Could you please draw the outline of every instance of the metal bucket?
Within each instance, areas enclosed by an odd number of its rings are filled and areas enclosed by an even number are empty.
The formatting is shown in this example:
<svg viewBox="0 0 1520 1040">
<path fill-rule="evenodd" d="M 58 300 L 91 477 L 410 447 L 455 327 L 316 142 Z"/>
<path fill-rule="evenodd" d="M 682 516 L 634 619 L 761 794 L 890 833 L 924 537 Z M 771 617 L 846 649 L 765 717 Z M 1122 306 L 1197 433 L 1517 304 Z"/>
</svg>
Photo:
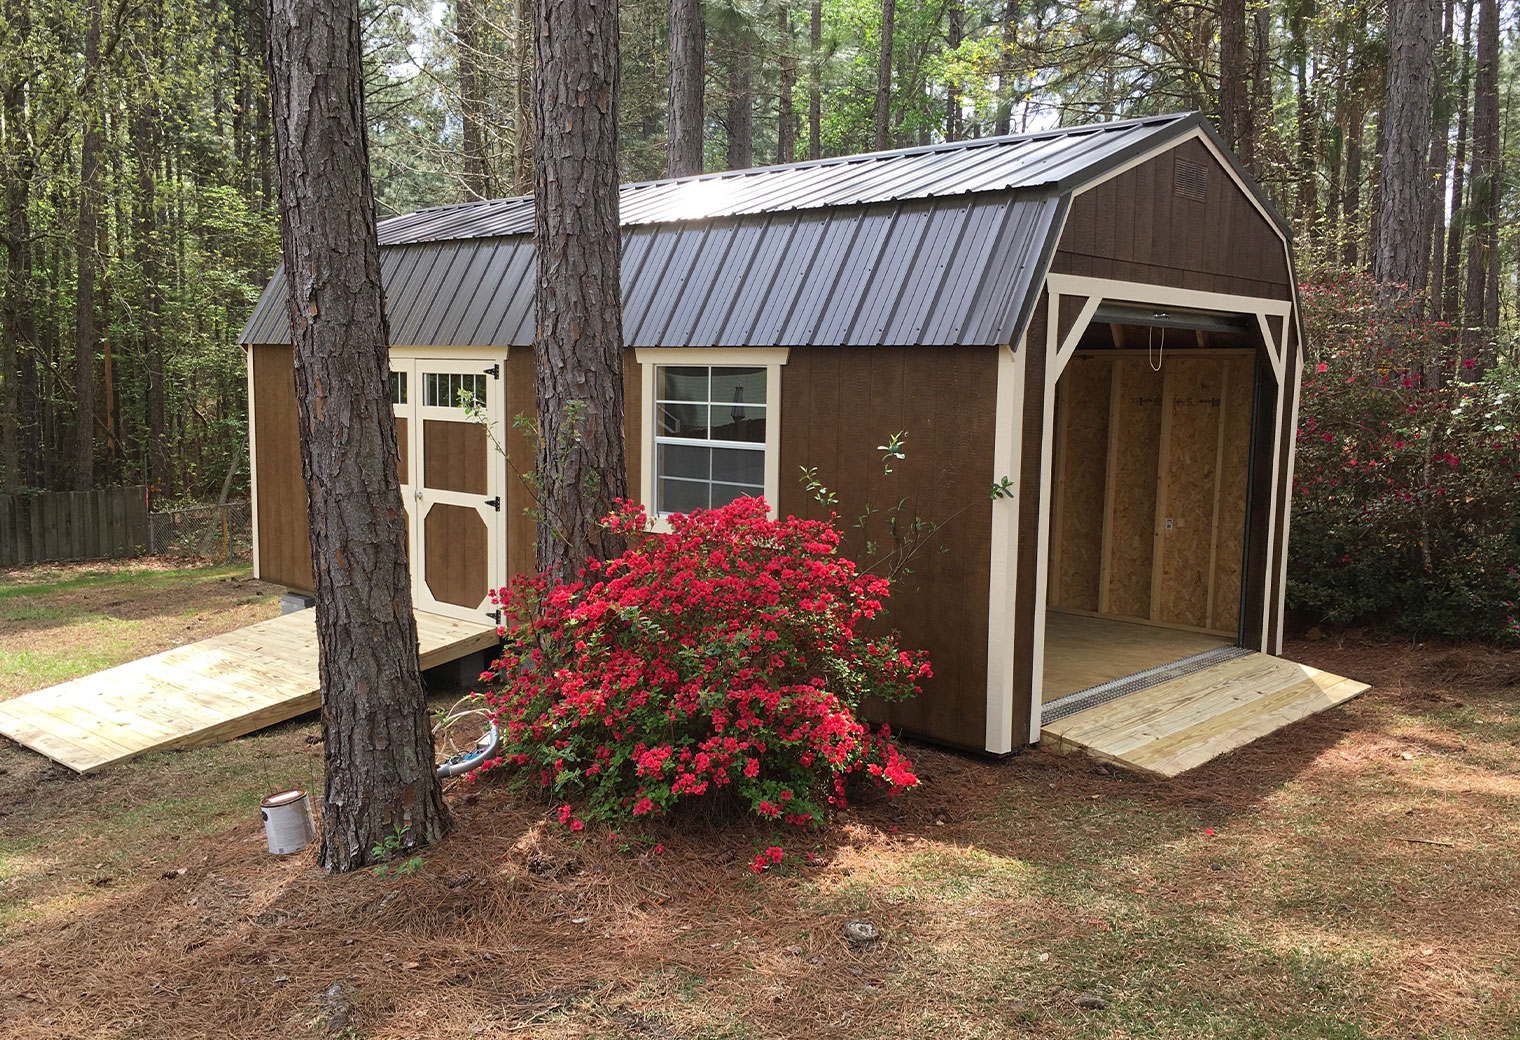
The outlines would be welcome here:
<svg viewBox="0 0 1520 1040">
<path fill-rule="evenodd" d="M 268 796 L 261 803 L 261 813 L 265 828 L 269 852 L 276 855 L 288 855 L 304 849 L 314 838 L 315 830 L 309 797 L 304 790 L 289 790 Z"/>
</svg>

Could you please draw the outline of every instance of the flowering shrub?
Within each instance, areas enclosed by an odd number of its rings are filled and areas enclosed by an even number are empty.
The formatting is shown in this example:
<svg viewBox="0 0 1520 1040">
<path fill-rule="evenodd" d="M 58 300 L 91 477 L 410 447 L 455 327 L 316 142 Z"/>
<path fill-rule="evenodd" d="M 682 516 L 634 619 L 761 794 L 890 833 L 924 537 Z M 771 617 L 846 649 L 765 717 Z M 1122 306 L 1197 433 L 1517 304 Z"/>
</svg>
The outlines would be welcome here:
<svg viewBox="0 0 1520 1040">
<path fill-rule="evenodd" d="M 1456 330 L 1445 324 L 1421 320 L 1409 298 L 1389 303 L 1370 279 L 1360 276 L 1301 285 L 1309 350 L 1302 390 L 1290 542 L 1289 605 L 1311 619 L 1382 622 L 1419 636 L 1513 640 L 1517 636 L 1514 601 L 1520 598 L 1515 569 L 1520 551 L 1520 395 L 1513 370 L 1501 365 L 1479 379 L 1455 346 Z"/>
<path fill-rule="evenodd" d="M 485 695 L 503 734 L 502 759 L 553 792 L 580 791 L 590 818 L 658 817 L 690 802 L 731 803 L 765 820 L 806 827 L 845 800 L 847 783 L 856 776 L 896 793 L 918 782 L 886 727 L 872 731 L 856 715 L 866 697 L 893 701 L 913 695 L 930 670 L 926 655 L 901 650 L 892 636 L 873 634 L 889 585 L 836 554 L 840 535 L 828 522 L 768 518 L 761 499 L 741 499 L 723 508 L 670 517 L 670 534 L 647 534 L 643 508 L 627 505 L 606 522 L 633 542 L 623 556 L 585 571 L 577 583 L 551 588 L 540 578 L 519 578 L 495 597 L 504 610 L 504 651 L 483 679 L 496 684 Z M 763 860 L 779 864 L 781 849 L 773 848 Z M 577 822 L 566 805 L 561 822 Z"/>
</svg>

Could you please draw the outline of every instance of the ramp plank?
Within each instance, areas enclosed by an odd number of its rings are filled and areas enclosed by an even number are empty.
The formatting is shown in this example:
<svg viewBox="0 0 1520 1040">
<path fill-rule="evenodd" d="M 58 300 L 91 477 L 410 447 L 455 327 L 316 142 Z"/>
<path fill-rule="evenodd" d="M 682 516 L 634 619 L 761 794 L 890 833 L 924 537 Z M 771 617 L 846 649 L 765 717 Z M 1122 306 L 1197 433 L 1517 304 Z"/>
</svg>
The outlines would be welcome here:
<svg viewBox="0 0 1520 1040">
<path fill-rule="evenodd" d="M 1254 653 L 1168 680 L 1043 726 L 1041 736 L 1063 751 L 1078 750 L 1135 770 L 1169 778 L 1314 713 L 1335 706 L 1369 689 L 1366 684 L 1262 653 Z"/>
<path fill-rule="evenodd" d="M 315 610 L 306 610 L 276 618 L 0 703 L 0 733 L 80 773 L 90 772 L 153 750 L 204 746 L 240 736 L 318 708 L 319 700 Z M 421 666 L 429 669 L 497 644 L 495 628 L 419 612 L 416 616 Z"/>
</svg>

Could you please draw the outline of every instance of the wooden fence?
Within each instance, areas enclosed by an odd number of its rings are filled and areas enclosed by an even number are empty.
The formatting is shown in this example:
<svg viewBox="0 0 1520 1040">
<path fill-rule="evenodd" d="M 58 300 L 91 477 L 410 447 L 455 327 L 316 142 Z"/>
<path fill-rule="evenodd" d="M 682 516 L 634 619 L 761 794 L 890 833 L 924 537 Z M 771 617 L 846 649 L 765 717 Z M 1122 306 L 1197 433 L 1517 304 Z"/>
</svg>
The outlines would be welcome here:
<svg viewBox="0 0 1520 1040">
<path fill-rule="evenodd" d="M 149 530 L 146 487 L 134 486 L 89 491 L 28 494 L 0 494 L 0 567 L 72 560 L 111 559 L 141 555 L 148 550 Z"/>
</svg>

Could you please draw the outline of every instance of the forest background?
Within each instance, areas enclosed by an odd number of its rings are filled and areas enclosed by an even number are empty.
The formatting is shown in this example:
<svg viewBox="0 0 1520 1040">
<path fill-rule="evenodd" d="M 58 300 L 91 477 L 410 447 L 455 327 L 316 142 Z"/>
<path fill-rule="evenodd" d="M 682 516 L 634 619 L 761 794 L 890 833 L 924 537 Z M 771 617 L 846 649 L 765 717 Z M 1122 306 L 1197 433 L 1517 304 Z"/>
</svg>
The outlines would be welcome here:
<svg viewBox="0 0 1520 1040">
<path fill-rule="evenodd" d="M 620 112 L 623 180 L 666 176 L 668 126 L 699 125 L 701 151 L 681 161 L 712 171 L 1183 110 L 1205 111 L 1294 226 L 1309 344 L 1294 521 L 1291 602 L 1305 624 L 1383 622 L 1418 635 L 1517 639 L 1515 562 L 1520 556 L 1520 385 L 1514 357 L 1520 314 L 1520 194 L 1515 187 L 1518 4 L 1479 0 L 1159 2 L 1155 0 L 622 0 Z M 246 376 L 237 334 L 280 257 L 261 4 L 236 0 L 0 0 L 0 244 L 6 260 L 0 310 L 0 490 L 22 492 L 147 483 L 157 507 L 216 498 L 226 482 L 246 493 Z M 429 206 L 526 192 L 532 177 L 531 9 L 525 0 L 362 0 L 369 128 L 376 195 L 382 217 Z M 1379 227 L 1382 198 L 1416 191 L 1421 220 Z"/>
</svg>

